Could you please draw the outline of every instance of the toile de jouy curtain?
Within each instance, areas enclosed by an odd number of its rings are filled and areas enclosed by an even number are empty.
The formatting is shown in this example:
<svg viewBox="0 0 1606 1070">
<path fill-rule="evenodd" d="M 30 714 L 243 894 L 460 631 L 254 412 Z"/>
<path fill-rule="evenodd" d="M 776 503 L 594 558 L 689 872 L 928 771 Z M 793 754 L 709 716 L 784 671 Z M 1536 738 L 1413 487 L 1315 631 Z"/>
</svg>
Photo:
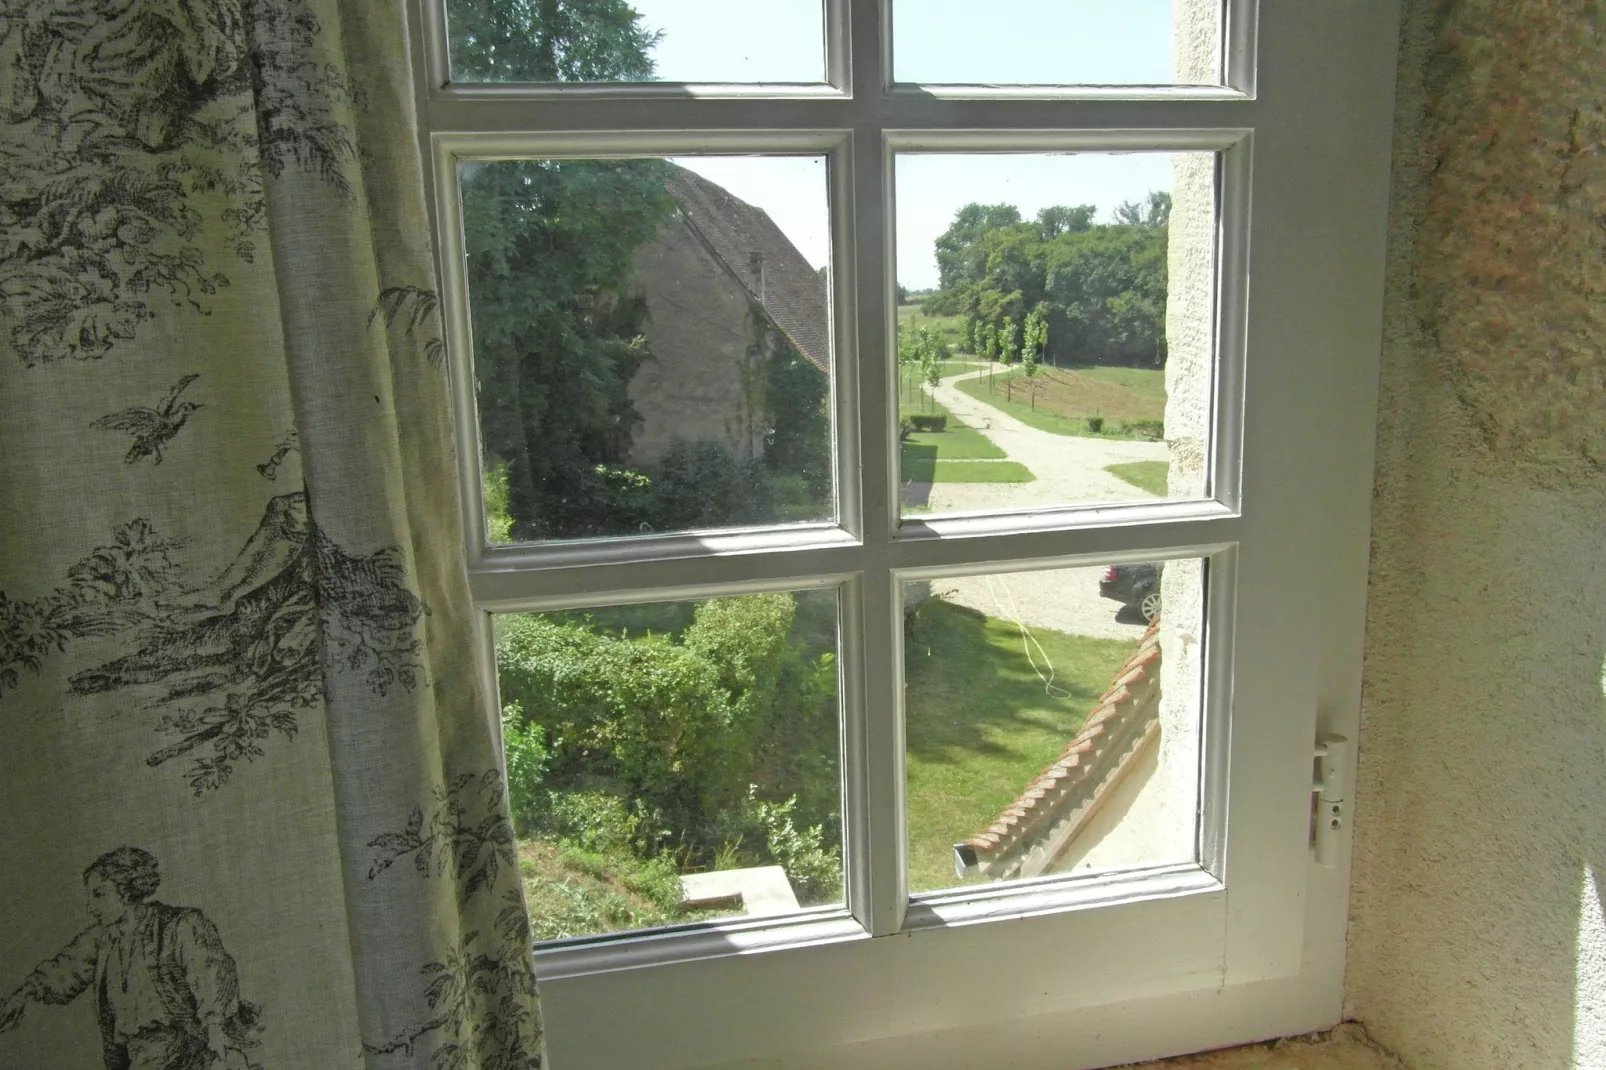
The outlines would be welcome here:
<svg viewBox="0 0 1606 1070">
<path fill-rule="evenodd" d="M 0 0 L 0 1068 L 158 1070 L 538 1066 L 540 1034 L 523 909 L 494 737 L 473 659 L 452 467 L 452 442 L 413 109 L 403 0 Z"/>
</svg>

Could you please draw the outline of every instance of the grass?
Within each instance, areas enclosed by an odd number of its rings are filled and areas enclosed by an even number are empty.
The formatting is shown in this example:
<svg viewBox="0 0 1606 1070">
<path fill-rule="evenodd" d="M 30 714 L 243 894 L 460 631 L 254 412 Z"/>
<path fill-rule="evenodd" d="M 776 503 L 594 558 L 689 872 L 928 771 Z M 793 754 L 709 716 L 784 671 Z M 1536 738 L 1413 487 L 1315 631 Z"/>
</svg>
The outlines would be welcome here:
<svg viewBox="0 0 1606 1070">
<path fill-rule="evenodd" d="M 660 861 L 642 862 L 623 852 L 592 852 L 572 844 L 527 838 L 518 843 L 521 876 L 535 940 L 547 940 L 656 927 L 718 917 L 720 912 L 686 910 L 679 906 L 679 879 L 673 867 Z"/>
<path fill-rule="evenodd" d="M 961 329 L 963 317 L 959 315 L 934 316 L 924 313 L 920 301 L 898 306 L 897 310 L 899 327 L 925 326 L 934 327 L 940 331 L 944 340 L 955 353 L 966 348 L 968 344 L 964 338 Z"/>
<path fill-rule="evenodd" d="M 956 383 L 959 390 L 991 405 L 1033 427 L 1055 434 L 1127 439 L 1148 439 L 1156 436 L 1131 430 L 1124 425 L 1136 421 L 1163 421 L 1165 404 L 1164 373 L 1160 370 L 1117 368 L 1065 368 L 1041 367 L 1032 385 L 1018 368 L 989 377 L 985 376 Z M 1097 433 L 1089 429 L 1087 417 L 1102 418 L 1104 426 Z"/>
<path fill-rule="evenodd" d="M 923 483 L 1028 483 L 1035 478 L 1025 466 L 1013 461 L 956 461 L 937 460 L 934 467 L 917 458 L 905 464 L 901 471 L 901 480 Z"/>
<path fill-rule="evenodd" d="M 1137 461 L 1106 466 L 1105 470 L 1137 488 L 1164 498 L 1168 492 L 1168 461 Z"/>
<path fill-rule="evenodd" d="M 1135 646 L 1134 641 L 1096 639 L 1032 628 L 1054 669 L 1055 685 L 1070 692 L 1069 698 L 1051 698 L 1024 655 L 1019 629 L 1013 624 L 934 597 L 915 610 L 906 636 L 907 772 L 910 888 L 927 891 L 957 885 L 950 846 L 985 827 L 1065 746 L 1084 722 L 1086 713 Z"/>
<path fill-rule="evenodd" d="M 1054 669 L 1054 684 L 1071 693 L 1065 698 L 1050 697 L 1026 657 L 1015 625 L 933 597 L 914 611 L 906 633 L 907 769 L 911 889 L 932 890 L 955 885 L 950 846 L 984 827 L 1060 752 L 1081 726 L 1090 707 L 1136 644 L 1131 641 L 1092 639 L 1044 629 L 1031 630 Z M 543 940 L 678 924 L 720 916 L 723 911 L 689 911 L 678 906 L 679 886 L 675 865 L 667 856 L 642 861 L 623 848 L 590 850 L 574 842 L 522 836 L 518 845 L 521 875 L 536 939 Z"/>
<path fill-rule="evenodd" d="M 914 432 L 904 440 L 905 449 L 928 447 L 935 451 L 933 459 L 948 460 L 1003 459 L 1007 454 L 980 432 L 965 423 L 940 404 L 932 400 L 929 413 L 922 408 L 921 413 L 946 417 L 946 430 L 939 432 Z"/>
<path fill-rule="evenodd" d="M 1033 479 L 1030 471 L 1018 463 L 1005 460 L 1007 455 L 977 430 L 964 423 L 934 400 L 928 399 L 930 406 L 919 411 L 947 417 L 946 431 L 912 433 L 900 446 L 900 479 L 913 482 L 1017 483 L 1028 482 Z"/>
</svg>

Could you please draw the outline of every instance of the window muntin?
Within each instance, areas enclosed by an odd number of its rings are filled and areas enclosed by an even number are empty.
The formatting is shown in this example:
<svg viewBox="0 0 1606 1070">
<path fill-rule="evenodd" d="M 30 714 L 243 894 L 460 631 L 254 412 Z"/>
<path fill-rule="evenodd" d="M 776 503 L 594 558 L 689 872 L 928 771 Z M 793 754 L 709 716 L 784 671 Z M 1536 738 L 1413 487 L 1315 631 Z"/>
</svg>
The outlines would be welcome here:
<svg viewBox="0 0 1606 1070">
<path fill-rule="evenodd" d="M 1196 152 L 988 154 L 906 153 L 897 154 L 898 399 L 901 428 L 900 481 L 905 515 L 1021 510 L 1094 502 L 1201 496 L 1205 488 L 1201 467 L 1169 479 L 1172 452 L 1208 455 L 1214 377 L 1215 233 L 1215 154 Z M 1170 336 L 1180 339 L 1179 353 L 1168 354 Z M 1175 212 L 1174 186 L 1184 195 Z"/>
<path fill-rule="evenodd" d="M 657 1065 L 686 1068 L 768 1058 L 787 1068 L 831 1064 L 843 1044 L 941 1033 L 960 1061 L 995 1058 L 1000 1037 L 1022 1058 L 1118 1062 L 1144 1055 L 1127 1029 L 1134 998 L 1177 1025 L 1175 1045 L 1220 1043 L 1227 1033 L 1192 1025 L 1201 993 L 1257 1035 L 1328 1019 L 1323 997 L 1342 968 L 1342 871 L 1315 873 L 1306 862 L 1308 751 L 1315 724 L 1352 733 L 1364 568 L 1367 449 L 1387 153 L 1387 30 L 1377 9 L 1350 0 L 1294 10 L 1229 0 L 1223 47 L 1205 66 L 1225 70 L 1224 86 L 1179 68 L 1173 86 L 892 86 L 889 6 L 880 0 L 826 0 L 831 86 L 474 87 L 448 84 L 439 0 L 420 0 L 436 18 L 422 51 L 433 78 L 421 97 L 432 132 L 450 353 L 467 353 L 468 327 L 453 302 L 454 160 L 498 155 L 819 151 L 831 154 L 838 357 L 839 515 L 836 527 L 488 548 L 472 516 L 467 557 L 476 604 L 487 610 L 526 610 L 840 583 L 843 592 L 844 835 L 850 917 L 714 923 L 689 931 L 543 950 L 538 959 L 553 1058 L 579 1067 L 633 1065 L 647 1036 Z M 1010 514 L 897 518 L 892 233 L 892 152 L 1091 151 L 1220 151 L 1215 308 L 1212 454 L 1193 458 L 1203 500 L 1111 504 Z M 910 904 L 903 876 L 898 582 L 960 571 L 1083 566 L 1191 555 L 1209 555 L 1200 865 L 927 894 Z M 1250 159 L 1255 159 L 1255 305 L 1248 305 Z M 1220 19 L 1214 0 L 1178 5 L 1179 17 Z M 467 460 L 465 512 L 478 510 L 478 465 Z M 459 383 L 456 416 L 470 443 L 475 416 Z M 1037 1034 L 1010 1029 L 1005 1021 L 1030 1014 L 1054 1026 Z M 818 999 L 818 1015 L 754 1013 Z M 1268 978 L 1288 1010 L 1261 1014 Z M 1278 92 L 1256 98 L 1257 66 Z M 806 954 L 740 954 L 805 944 Z M 1240 510 L 1239 472 L 1256 496 Z M 1252 355 L 1253 390 L 1244 391 L 1245 351 Z M 822 1038 L 817 1025 L 834 1017 L 844 1027 Z M 914 940 L 863 940 L 917 929 Z M 1041 956 L 1050 941 L 1074 956 Z M 958 965 L 996 964 L 981 976 Z M 753 999 L 706 999 L 739 990 Z"/>
<path fill-rule="evenodd" d="M 1203 563 L 1197 559 L 1125 562 L 1108 566 L 946 576 L 903 584 L 910 891 L 918 893 L 1060 875 L 1080 876 L 1198 862 Z M 1041 770 L 1022 782 L 1021 769 Z M 1167 587 L 1177 604 L 1164 605 Z"/>
<path fill-rule="evenodd" d="M 463 161 L 457 165 L 482 458 L 486 538 L 491 545 L 834 520 L 829 216 L 823 156 L 689 156 L 610 158 L 536 158 Z"/>
</svg>

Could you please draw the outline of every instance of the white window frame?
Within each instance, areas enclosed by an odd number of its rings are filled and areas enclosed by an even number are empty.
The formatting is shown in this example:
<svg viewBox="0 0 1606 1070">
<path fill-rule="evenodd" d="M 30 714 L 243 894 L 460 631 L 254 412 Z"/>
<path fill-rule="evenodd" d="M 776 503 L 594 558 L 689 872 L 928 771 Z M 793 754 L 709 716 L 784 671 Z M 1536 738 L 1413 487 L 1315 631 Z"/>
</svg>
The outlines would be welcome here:
<svg viewBox="0 0 1606 1070">
<path fill-rule="evenodd" d="M 442 0 L 420 0 L 414 48 L 452 373 L 467 560 L 488 694 L 496 694 L 490 613 L 825 587 L 839 591 L 847 908 L 568 942 L 536 954 L 553 1067 L 773 1066 L 974 1066 L 979 1053 L 1019 1065 L 1090 1066 L 1331 1025 L 1340 1018 L 1348 836 L 1337 868 L 1315 867 L 1306 852 L 1311 744 L 1319 734 L 1356 734 L 1395 21 L 1392 0 L 1323 0 L 1322 5 L 1225 0 L 1223 86 L 1069 87 L 892 86 L 888 0 L 825 0 L 828 84 L 807 86 L 653 85 L 611 86 L 453 85 L 447 76 Z M 708 152 L 825 155 L 832 208 L 833 388 L 838 519 L 823 525 L 511 547 L 487 545 L 456 175 L 459 160 L 538 156 L 682 155 Z M 1217 358 L 1208 495 L 1204 499 L 1096 505 L 984 516 L 897 518 L 892 157 L 904 151 L 1218 151 Z M 905 876 L 901 580 L 1152 559 L 1207 556 L 1205 728 L 1199 864 L 909 896 Z"/>
</svg>

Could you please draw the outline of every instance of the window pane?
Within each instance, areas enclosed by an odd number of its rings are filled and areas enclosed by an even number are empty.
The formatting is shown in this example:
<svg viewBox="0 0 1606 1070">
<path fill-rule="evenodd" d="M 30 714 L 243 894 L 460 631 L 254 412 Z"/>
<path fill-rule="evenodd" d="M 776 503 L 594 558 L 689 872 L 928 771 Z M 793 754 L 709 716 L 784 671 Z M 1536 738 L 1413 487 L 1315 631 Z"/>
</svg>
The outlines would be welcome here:
<svg viewBox="0 0 1606 1070">
<path fill-rule="evenodd" d="M 463 163 L 460 174 L 489 538 L 492 543 L 646 534 L 832 519 L 834 512 L 831 420 L 831 338 L 826 273 L 829 229 L 824 160 L 819 157 L 697 157 L 680 159 L 541 159 Z"/>
<path fill-rule="evenodd" d="M 556 939 L 746 915 L 771 915 L 842 901 L 836 592 L 808 591 L 496 617 L 496 645 L 509 785 L 527 901 L 537 939 Z"/>
<path fill-rule="evenodd" d="M 1196 856 L 1204 567 L 1200 560 L 1167 561 L 952 578 L 905 584 L 905 646 L 910 889 L 915 892 L 1052 874 L 1100 872 L 1192 861 Z"/>
<path fill-rule="evenodd" d="M 1216 158 L 1212 152 L 1031 154 L 901 154 L 896 159 L 901 473 L 905 513 L 948 513 L 1024 509 L 1091 502 L 1201 497 L 1207 490 L 1215 348 Z"/>
<path fill-rule="evenodd" d="M 447 0 L 452 80 L 460 82 L 584 82 L 821 83 L 825 81 L 823 8 L 819 0 L 765 0 L 760 18 L 745 0 L 532 0 L 515 4 L 500 0 Z"/>
<path fill-rule="evenodd" d="M 894 80 L 907 83 L 987 85 L 1126 85 L 1215 84 L 1221 82 L 1221 0 L 999 0 L 986 6 L 984 17 L 972 0 L 894 0 Z"/>
</svg>

